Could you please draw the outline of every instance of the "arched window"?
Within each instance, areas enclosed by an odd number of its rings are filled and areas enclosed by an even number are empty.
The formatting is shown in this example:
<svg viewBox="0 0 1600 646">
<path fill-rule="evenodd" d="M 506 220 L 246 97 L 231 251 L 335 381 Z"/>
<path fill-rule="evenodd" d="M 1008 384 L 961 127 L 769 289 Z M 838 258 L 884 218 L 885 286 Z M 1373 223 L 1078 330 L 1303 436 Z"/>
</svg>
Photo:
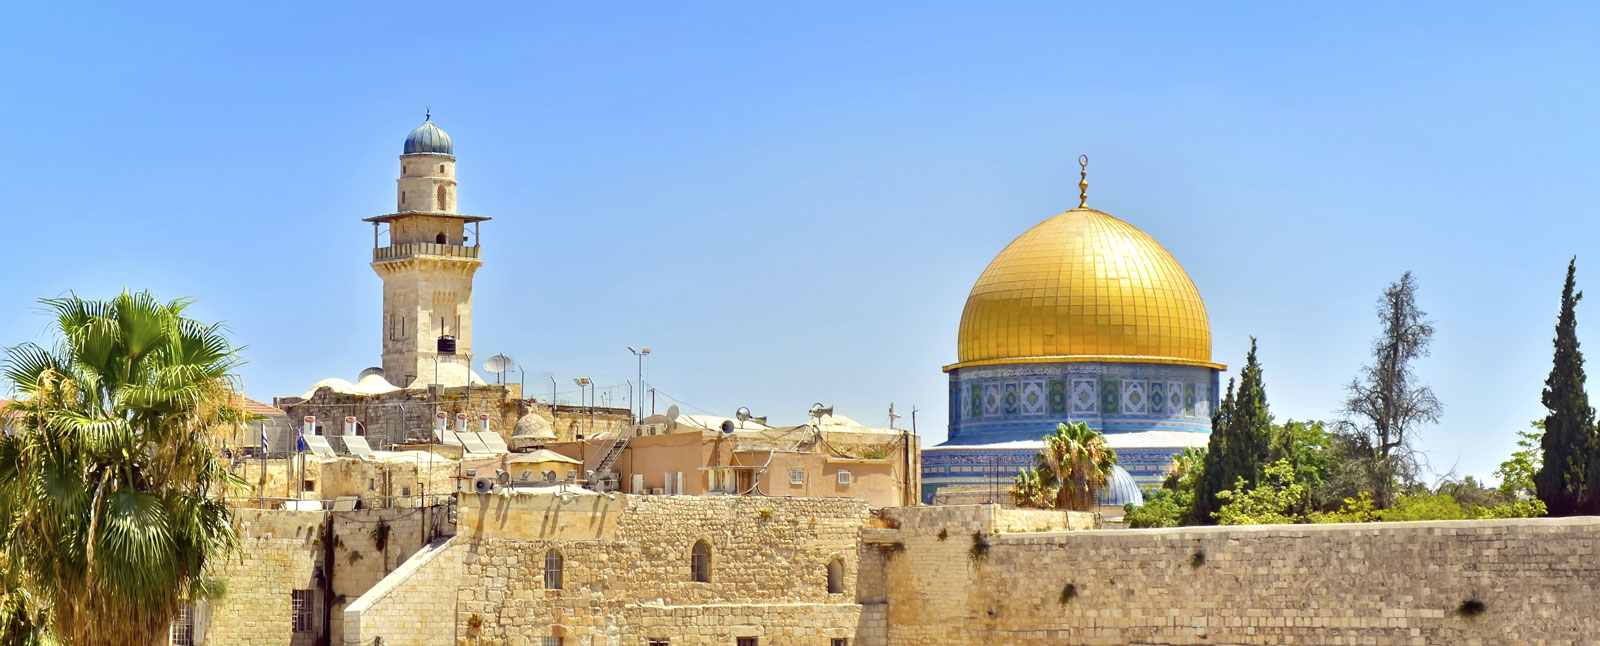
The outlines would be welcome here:
<svg viewBox="0 0 1600 646">
<path fill-rule="evenodd" d="M 447 243 L 447 239 L 445 233 L 439 233 L 436 237 L 436 244 L 440 244 L 442 245 Z"/>
<path fill-rule="evenodd" d="M 443 185 L 437 187 L 436 193 L 437 211 L 447 211 L 446 205 L 447 195 L 447 190 Z"/>
<path fill-rule="evenodd" d="M 698 541 L 693 545 L 691 562 L 692 578 L 693 582 L 710 582 L 711 551 L 709 545 L 704 541 Z"/>
<path fill-rule="evenodd" d="M 841 594 L 845 591 L 843 582 L 844 576 L 843 566 L 842 561 L 836 558 L 830 561 L 827 566 L 827 580 L 828 592 L 831 594 Z"/>
<path fill-rule="evenodd" d="M 544 587 L 548 590 L 558 590 L 563 589 L 563 580 L 564 560 L 561 554 L 555 549 L 547 550 L 545 558 L 544 577 Z"/>
</svg>

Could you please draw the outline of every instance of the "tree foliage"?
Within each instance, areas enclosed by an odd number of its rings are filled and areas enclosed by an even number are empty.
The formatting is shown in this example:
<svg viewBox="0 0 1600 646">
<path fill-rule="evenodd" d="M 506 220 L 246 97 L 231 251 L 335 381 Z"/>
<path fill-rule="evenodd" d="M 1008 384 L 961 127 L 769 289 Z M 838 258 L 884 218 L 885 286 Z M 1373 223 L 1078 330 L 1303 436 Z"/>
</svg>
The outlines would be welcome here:
<svg viewBox="0 0 1600 646">
<path fill-rule="evenodd" d="M 1590 407 L 1585 389 L 1584 362 L 1577 337 L 1575 308 L 1583 293 L 1575 290 L 1575 257 L 1569 264 L 1555 333 L 1553 365 L 1542 394 L 1542 402 L 1549 412 L 1544 421 L 1544 434 L 1541 441 L 1542 465 L 1535 479 L 1537 495 L 1547 506 L 1553 517 L 1597 513 L 1596 479 L 1600 479 L 1600 470 L 1594 464 L 1600 439 L 1596 435 L 1594 408 Z"/>
<path fill-rule="evenodd" d="M 1535 431 L 1519 431 L 1517 445 L 1519 450 L 1513 452 L 1507 460 L 1501 463 L 1495 474 L 1500 480 L 1499 490 L 1501 494 L 1513 499 L 1524 499 L 1536 496 L 1536 479 L 1542 465 L 1541 445 L 1544 432 L 1544 420 L 1535 420 L 1531 425 Z"/>
<path fill-rule="evenodd" d="M 229 376 L 239 360 L 219 326 L 202 324 L 184 316 L 186 301 L 161 303 L 148 293 L 126 293 L 105 302 L 72 297 L 43 301 L 55 320 L 58 342 L 49 349 L 30 343 L 9 348 L 1 369 L 21 397 L 8 408 L 16 417 L 13 433 L 0 439 L 0 527 L 7 538 L 0 550 L 8 582 L 7 613 L 22 594 L 47 611 L 50 630 L 58 641 L 76 646 L 149 645 L 165 643 L 169 626 L 183 604 L 215 594 L 220 588 L 211 576 L 218 561 L 238 542 L 225 500 L 232 479 L 217 459 L 213 433 L 245 418 Z M 15 629 L 19 615 L 11 611 L 0 630 Z M 24 636 L 6 633 L 0 641 L 17 644 Z"/>
<path fill-rule="evenodd" d="M 1222 525 L 1264 524 L 1282 524 L 1306 522 L 1309 515 L 1310 494 L 1308 488 L 1297 480 L 1295 466 L 1287 459 L 1280 459 L 1266 466 L 1257 486 L 1252 487 L 1242 478 L 1236 481 L 1235 489 L 1219 493 L 1219 498 L 1224 504 L 1215 517 Z"/>
<path fill-rule="evenodd" d="M 1191 515 L 1191 524 L 1213 524 L 1222 504 L 1219 494 L 1232 489 L 1240 478 L 1248 484 L 1255 482 L 1267 462 L 1271 449 L 1271 417 L 1266 398 L 1261 366 L 1258 361 L 1256 340 L 1252 337 L 1250 350 L 1239 377 L 1237 392 L 1231 379 L 1226 394 L 1213 418 L 1213 430 L 1209 439 L 1206 457 L 1195 493 L 1195 500 Z"/>
<path fill-rule="evenodd" d="M 1045 507 L 1066 510 L 1088 510 L 1093 507 L 1095 494 L 1107 484 L 1117 460 L 1115 452 L 1107 446 L 1103 435 L 1081 422 L 1070 424 L 1059 424 L 1053 432 L 1043 438 L 1044 447 L 1036 456 L 1034 469 L 1021 471 L 1014 479 L 1012 497 L 1019 505 Z M 1040 504 L 1046 499 L 1050 500 L 1048 505 Z"/>
<path fill-rule="evenodd" d="M 1373 362 L 1362 368 L 1361 375 L 1350 382 L 1344 409 L 1348 430 L 1365 435 L 1373 451 L 1375 476 L 1370 485 L 1379 506 L 1387 506 L 1394 498 L 1397 483 L 1415 475 L 1417 467 L 1412 441 L 1419 425 L 1438 421 L 1442 411 L 1441 405 L 1429 387 L 1420 385 L 1412 367 L 1414 360 L 1427 356 L 1434 330 L 1416 304 L 1417 283 L 1409 270 L 1396 282 L 1388 286 L 1378 301 L 1377 310 L 1382 330 L 1372 343 Z"/>
</svg>

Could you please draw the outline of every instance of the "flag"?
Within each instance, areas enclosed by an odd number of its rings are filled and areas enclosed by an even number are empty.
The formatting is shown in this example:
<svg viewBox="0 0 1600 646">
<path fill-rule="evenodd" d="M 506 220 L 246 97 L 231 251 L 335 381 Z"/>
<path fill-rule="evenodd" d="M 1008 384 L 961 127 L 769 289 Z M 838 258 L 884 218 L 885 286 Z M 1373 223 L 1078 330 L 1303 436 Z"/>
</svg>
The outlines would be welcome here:
<svg viewBox="0 0 1600 646">
<path fill-rule="evenodd" d="M 261 450 L 264 456 L 269 452 L 270 448 L 267 432 L 265 424 L 261 424 L 260 427 Z"/>
<path fill-rule="evenodd" d="M 305 440 L 303 435 L 298 437 L 297 442 L 297 451 L 304 452 L 308 450 L 308 446 Z"/>
</svg>

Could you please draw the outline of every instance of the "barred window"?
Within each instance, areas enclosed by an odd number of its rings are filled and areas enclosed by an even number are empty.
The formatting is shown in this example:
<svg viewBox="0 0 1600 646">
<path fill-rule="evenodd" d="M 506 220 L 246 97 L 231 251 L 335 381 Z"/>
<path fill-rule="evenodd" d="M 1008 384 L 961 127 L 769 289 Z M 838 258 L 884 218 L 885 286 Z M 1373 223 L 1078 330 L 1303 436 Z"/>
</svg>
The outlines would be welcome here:
<svg viewBox="0 0 1600 646">
<path fill-rule="evenodd" d="M 758 638 L 754 637 L 736 637 L 736 646 L 758 646 Z"/>
<path fill-rule="evenodd" d="M 179 614 L 170 627 L 169 643 L 174 646 L 194 646 L 194 607 L 190 605 L 184 605 L 179 607 Z"/>
<path fill-rule="evenodd" d="M 542 646 L 563 646 L 563 637 L 559 636 L 546 636 L 542 638 Z"/>
<path fill-rule="evenodd" d="M 692 572 L 692 581 L 697 582 L 709 582 L 711 559 L 711 553 L 709 545 L 704 541 L 697 541 L 692 548 L 691 566 Z"/>
<path fill-rule="evenodd" d="M 805 472 L 803 468 L 790 468 L 790 480 L 791 484 L 803 484 L 804 480 Z"/>
<path fill-rule="evenodd" d="M 312 590 L 293 590 L 291 599 L 292 633 L 313 633 Z"/>
<path fill-rule="evenodd" d="M 547 551 L 545 558 L 544 577 L 544 587 L 548 590 L 558 590 L 563 589 L 563 580 L 564 560 L 562 556 L 557 550 L 552 549 Z"/>
<path fill-rule="evenodd" d="M 848 646 L 848 638 L 833 638 L 831 641 L 831 646 Z"/>
<path fill-rule="evenodd" d="M 651 639 L 647 639 L 646 646 L 669 646 L 669 640 L 665 638 L 655 638 Z"/>
</svg>

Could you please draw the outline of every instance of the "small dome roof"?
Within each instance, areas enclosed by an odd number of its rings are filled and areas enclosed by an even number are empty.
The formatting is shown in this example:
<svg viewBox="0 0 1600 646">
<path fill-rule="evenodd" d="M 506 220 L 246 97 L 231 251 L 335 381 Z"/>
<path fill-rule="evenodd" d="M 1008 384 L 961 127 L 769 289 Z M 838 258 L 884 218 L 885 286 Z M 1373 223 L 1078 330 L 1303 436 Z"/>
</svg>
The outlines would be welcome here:
<svg viewBox="0 0 1600 646">
<path fill-rule="evenodd" d="M 1096 504 L 1100 506 L 1121 506 L 1131 503 L 1137 506 L 1141 506 L 1144 500 L 1143 494 L 1130 474 L 1120 466 L 1114 465 L 1111 476 L 1105 486 L 1096 493 Z"/>
<path fill-rule="evenodd" d="M 454 155 L 450 137 L 441 129 L 434 124 L 429 117 L 423 124 L 412 131 L 407 137 L 405 141 L 403 154 L 433 154 Z"/>
<path fill-rule="evenodd" d="M 557 437 L 553 428 L 549 422 L 535 413 L 531 412 L 524 415 L 516 422 L 513 437 L 518 438 L 526 438 L 536 440 L 554 441 Z"/>
</svg>

